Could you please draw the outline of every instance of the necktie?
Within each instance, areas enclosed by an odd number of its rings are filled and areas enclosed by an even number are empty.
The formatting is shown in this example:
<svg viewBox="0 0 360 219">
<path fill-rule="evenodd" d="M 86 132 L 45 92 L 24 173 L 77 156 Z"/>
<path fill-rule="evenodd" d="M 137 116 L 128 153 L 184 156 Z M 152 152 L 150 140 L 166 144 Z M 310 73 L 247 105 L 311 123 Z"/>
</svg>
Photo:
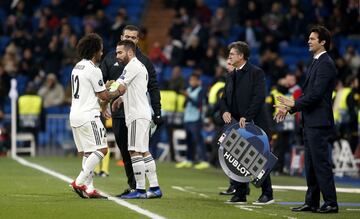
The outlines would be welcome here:
<svg viewBox="0 0 360 219">
<path fill-rule="evenodd" d="M 313 57 L 312 62 L 308 69 L 308 75 L 310 73 L 313 67 L 317 61 L 318 60 L 314 58 Z"/>
</svg>

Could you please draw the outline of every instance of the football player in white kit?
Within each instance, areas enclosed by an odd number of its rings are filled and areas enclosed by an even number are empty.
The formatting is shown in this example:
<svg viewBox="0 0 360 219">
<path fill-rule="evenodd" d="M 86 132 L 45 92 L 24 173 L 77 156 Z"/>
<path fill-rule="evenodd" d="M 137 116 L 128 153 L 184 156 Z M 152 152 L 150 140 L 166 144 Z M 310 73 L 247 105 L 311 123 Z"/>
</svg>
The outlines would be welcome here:
<svg viewBox="0 0 360 219">
<path fill-rule="evenodd" d="M 76 180 L 70 184 L 76 193 L 83 198 L 105 198 L 94 189 L 92 173 L 95 167 L 107 153 L 106 131 L 100 119 L 100 100 L 109 101 L 113 98 L 118 97 L 120 93 L 118 90 L 111 92 L 107 91 L 102 76 L 101 69 L 95 64 L 99 63 L 102 55 L 103 45 L 102 38 L 98 35 L 93 33 L 85 36 L 80 40 L 77 46 L 77 52 L 81 59 L 75 66 L 72 71 L 71 77 L 72 91 L 72 101 L 70 115 L 70 123 L 72 130 L 75 143 L 79 153 L 83 156 L 82 165 L 82 169 Z"/>
<path fill-rule="evenodd" d="M 116 49 L 117 58 L 126 65 L 121 75 L 116 81 L 118 85 L 115 86 L 122 96 L 115 100 L 112 106 L 114 112 L 123 102 L 124 106 L 125 118 L 128 131 L 128 149 L 130 154 L 136 182 L 136 191 L 121 196 L 121 198 L 127 199 L 150 198 L 162 198 L 162 193 L 159 186 L 156 171 L 156 165 L 152 156 L 149 152 L 149 139 L 151 116 L 151 108 L 147 96 L 148 73 L 146 67 L 135 57 L 136 46 L 131 40 L 123 40 L 118 43 Z M 150 186 L 149 190 L 146 193 L 146 178 L 148 179 Z"/>
</svg>

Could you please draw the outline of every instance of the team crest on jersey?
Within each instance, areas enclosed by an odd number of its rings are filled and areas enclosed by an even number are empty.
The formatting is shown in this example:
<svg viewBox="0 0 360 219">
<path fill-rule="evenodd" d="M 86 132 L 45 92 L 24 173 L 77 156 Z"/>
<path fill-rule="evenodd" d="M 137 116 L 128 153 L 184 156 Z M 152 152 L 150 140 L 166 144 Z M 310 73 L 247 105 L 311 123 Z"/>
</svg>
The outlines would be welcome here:
<svg viewBox="0 0 360 219">
<path fill-rule="evenodd" d="M 120 74 L 120 79 L 123 79 L 121 80 L 125 79 L 126 70 L 124 69 L 121 75 Z"/>
<path fill-rule="evenodd" d="M 103 86 L 104 84 L 103 80 L 99 80 L 98 84 L 100 85 L 98 86 Z"/>
</svg>

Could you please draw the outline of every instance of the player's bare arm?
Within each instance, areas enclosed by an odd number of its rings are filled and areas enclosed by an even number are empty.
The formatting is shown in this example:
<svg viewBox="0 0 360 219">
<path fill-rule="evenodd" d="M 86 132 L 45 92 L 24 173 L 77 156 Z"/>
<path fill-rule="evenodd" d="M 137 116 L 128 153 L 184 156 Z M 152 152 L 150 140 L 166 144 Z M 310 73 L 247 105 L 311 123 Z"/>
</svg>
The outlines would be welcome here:
<svg viewBox="0 0 360 219">
<path fill-rule="evenodd" d="M 118 90 L 111 91 L 105 90 L 101 92 L 99 92 L 97 93 L 98 99 L 99 97 L 102 101 L 106 101 L 108 102 L 117 97 L 121 95 L 120 91 Z"/>
</svg>

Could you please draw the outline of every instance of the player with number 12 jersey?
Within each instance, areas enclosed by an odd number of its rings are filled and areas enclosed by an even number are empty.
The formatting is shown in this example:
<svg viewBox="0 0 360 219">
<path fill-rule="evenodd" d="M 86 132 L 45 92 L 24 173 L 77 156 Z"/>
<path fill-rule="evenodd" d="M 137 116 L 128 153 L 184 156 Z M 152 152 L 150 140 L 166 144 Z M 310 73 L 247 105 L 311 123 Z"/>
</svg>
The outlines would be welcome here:
<svg viewBox="0 0 360 219">
<path fill-rule="evenodd" d="M 70 116 L 70 123 L 72 127 L 78 127 L 100 115 L 100 109 L 99 100 L 95 93 L 100 92 L 106 90 L 103 80 L 101 70 L 90 60 L 84 59 L 77 63 L 72 72 L 71 78 L 72 82 L 72 102 Z"/>
</svg>

